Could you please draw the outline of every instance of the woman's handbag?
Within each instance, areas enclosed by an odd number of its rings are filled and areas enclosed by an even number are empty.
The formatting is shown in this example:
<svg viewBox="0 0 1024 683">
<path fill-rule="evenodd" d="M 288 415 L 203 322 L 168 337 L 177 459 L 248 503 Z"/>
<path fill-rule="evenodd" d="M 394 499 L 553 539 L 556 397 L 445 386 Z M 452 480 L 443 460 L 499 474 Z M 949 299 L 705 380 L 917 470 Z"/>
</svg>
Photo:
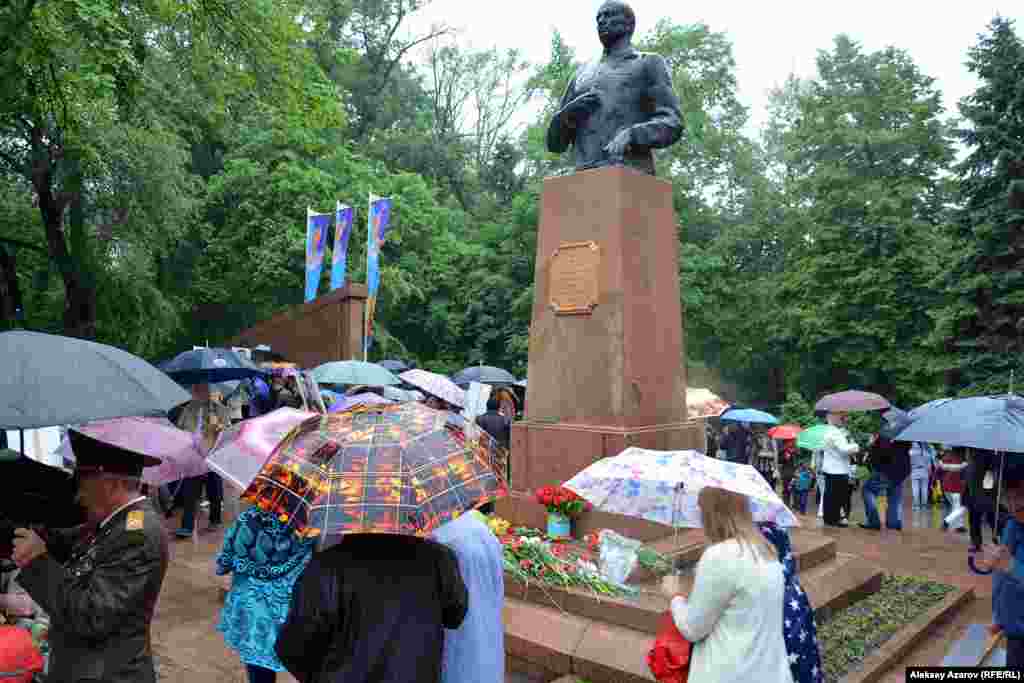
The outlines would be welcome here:
<svg viewBox="0 0 1024 683">
<path fill-rule="evenodd" d="M 692 644 L 684 638 L 675 625 L 671 612 L 667 612 L 662 615 L 654 644 L 647 655 L 647 663 L 651 672 L 659 683 L 686 683 L 688 676 Z"/>
</svg>

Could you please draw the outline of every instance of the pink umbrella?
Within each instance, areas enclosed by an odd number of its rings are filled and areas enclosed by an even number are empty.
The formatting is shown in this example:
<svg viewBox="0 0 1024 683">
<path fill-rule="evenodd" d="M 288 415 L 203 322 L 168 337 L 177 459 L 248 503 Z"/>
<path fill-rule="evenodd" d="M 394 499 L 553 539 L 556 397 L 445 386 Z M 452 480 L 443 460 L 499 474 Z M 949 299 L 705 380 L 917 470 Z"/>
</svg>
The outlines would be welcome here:
<svg viewBox="0 0 1024 683">
<path fill-rule="evenodd" d="M 888 400 L 878 394 L 859 390 L 848 390 L 828 395 L 821 398 L 815 406 L 815 411 L 836 412 L 864 412 L 887 409 L 891 406 Z"/>
<path fill-rule="evenodd" d="M 161 485 L 187 478 L 206 474 L 209 470 L 196 445 L 195 435 L 177 428 L 167 418 L 143 417 L 123 417 L 107 420 L 92 422 L 76 428 L 80 432 L 102 441 L 162 459 L 161 465 L 143 469 L 143 482 L 155 486 Z M 59 448 L 65 457 L 74 457 L 69 441 L 65 438 Z"/>
<path fill-rule="evenodd" d="M 210 469 L 218 473 L 238 489 L 245 490 L 283 438 L 298 425 L 311 418 L 318 416 L 314 413 L 288 408 L 281 408 L 261 417 L 245 420 L 222 432 L 206 461 Z"/>
<path fill-rule="evenodd" d="M 373 393 L 368 392 L 342 397 L 327 411 L 333 413 L 345 411 L 355 406 L 361 405 L 391 404 L 395 402 Z"/>
<path fill-rule="evenodd" d="M 419 369 L 415 369 L 404 372 L 398 376 L 408 384 L 412 385 L 425 392 L 443 400 L 450 404 L 460 407 L 465 407 L 465 392 L 444 376 Z"/>
</svg>

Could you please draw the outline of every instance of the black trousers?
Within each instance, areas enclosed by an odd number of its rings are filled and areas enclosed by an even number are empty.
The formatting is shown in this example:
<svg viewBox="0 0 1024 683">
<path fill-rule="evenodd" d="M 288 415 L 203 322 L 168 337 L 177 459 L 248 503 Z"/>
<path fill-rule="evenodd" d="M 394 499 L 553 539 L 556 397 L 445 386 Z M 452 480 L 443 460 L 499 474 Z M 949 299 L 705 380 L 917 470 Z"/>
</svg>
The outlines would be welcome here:
<svg viewBox="0 0 1024 683">
<path fill-rule="evenodd" d="M 825 524 L 832 525 L 838 525 L 842 517 L 841 510 L 849 505 L 850 497 L 849 478 L 846 474 L 838 475 L 825 473 L 825 494 L 823 506 L 823 516 Z"/>
<path fill-rule="evenodd" d="M 985 525 L 992 529 L 993 543 L 997 543 L 1008 520 L 1006 509 L 1002 507 L 1002 514 L 997 518 L 994 500 L 987 496 L 976 499 L 968 496 L 964 502 L 968 510 L 968 522 L 971 541 L 972 545 L 979 546 L 983 545 L 983 530 Z"/>
<path fill-rule="evenodd" d="M 1007 647 L 1006 668 L 1011 669 L 1024 669 L 1024 639 L 1020 638 L 1013 638 L 1007 637 Z"/>
</svg>

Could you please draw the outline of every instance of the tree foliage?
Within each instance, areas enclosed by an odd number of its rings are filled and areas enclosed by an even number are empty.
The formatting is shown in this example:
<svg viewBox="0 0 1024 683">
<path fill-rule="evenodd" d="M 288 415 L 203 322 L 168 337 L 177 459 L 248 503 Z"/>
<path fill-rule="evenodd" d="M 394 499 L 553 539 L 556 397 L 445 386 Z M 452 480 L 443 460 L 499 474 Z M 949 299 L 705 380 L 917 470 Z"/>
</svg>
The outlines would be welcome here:
<svg viewBox="0 0 1024 683">
<path fill-rule="evenodd" d="M 529 65 L 516 50 L 472 48 L 446 25 L 412 34 L 406 20 L 429 0 L 205 0 L 201 3 L 13 0 L 0 7 L 0 61 L 7 86 L 0 95 L 0 318 L 4 324 L 98 338 L 157 360 L 199 342 L 219 343 L 282 308 L 302 301 L 305 206 L 329 211 L 337 199 L 357 206 L 348 270 L 352 282 L 365 279 L 364 198 L 370 193 L 393 197 L 394 216 L 384 253 L 376 356 L 399 355 L 445 373 L 479 361 L 526 373 L 540 195 L 545 177 L 572 171 L 570 155 L 552 155 L 544 149 L 544 130 L 580 60 L 557 32 L 545 62 Z M 997 17 L 966 56 L 982 85 L 961 103 L 959 124 L 945 112 L 934 80 L 897 46 L 869 52 L 844 35 L 820 53 L 814 78 L 780 78 L 766 127 L 753 136 L 740 98 L 730 37 L 705 25 L 661 21 L 636 44 L 666 57 L 683 108 L 685 133 L 680 143 L 657 154 L 658 173 L 672 182 L 680 239 L 680 271 L 688 358 L 740 388 L 735 400 L 781 409 L 787 420 L 812 421 L 807 398 L 850 386 L 874 389 L 905 405 L 946 393 L 1004 387 L 1022 344 L 1020 276 L 1024 249 L 1024 49 L 1010 22 Z M 955 142 L 967 155 L 955 163 Z"/>
</svg>

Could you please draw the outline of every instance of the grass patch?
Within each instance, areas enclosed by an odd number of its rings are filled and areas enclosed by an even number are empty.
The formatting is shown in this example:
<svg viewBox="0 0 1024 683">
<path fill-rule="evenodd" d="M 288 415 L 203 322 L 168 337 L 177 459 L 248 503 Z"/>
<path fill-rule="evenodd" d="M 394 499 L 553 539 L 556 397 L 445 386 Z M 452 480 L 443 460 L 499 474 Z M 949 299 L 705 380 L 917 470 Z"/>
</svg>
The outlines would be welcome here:
<svg viewBox="0 0 1024 683">
<path fill-rule="evenodd" d="M 819 645 L 826 683 L 834 683 L 859 666 L 866 656 L 874 651 L 905 625 L 912 622 L 955 590 L 952 586 L 914 577 L 886 576 L 879 591 L 837 613 L 817 625 Z"/>
</svg>

